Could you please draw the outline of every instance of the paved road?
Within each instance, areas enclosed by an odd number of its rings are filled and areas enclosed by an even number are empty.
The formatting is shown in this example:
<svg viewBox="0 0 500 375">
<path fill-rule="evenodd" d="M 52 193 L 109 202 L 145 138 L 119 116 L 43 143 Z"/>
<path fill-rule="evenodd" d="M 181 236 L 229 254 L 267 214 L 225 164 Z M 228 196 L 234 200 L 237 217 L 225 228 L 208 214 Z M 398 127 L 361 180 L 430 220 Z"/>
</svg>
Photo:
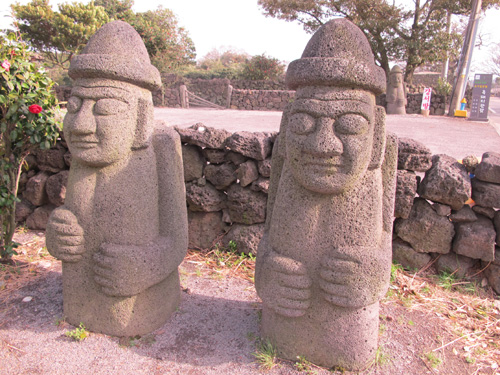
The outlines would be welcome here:
<svg viewBox="0 0 500 375">
<path fill-rule="evenodd" d="M 489 122 L 476 122 L 443 116 L 436 116 L 424 117 L 420 115 L 392 115 L 387 117 L 387 129 L 401 137 L 409 137 L 421 142 L 431 149 L 432 154 L 444 153 L 459 159 L 469 155 L 481 156 L 485 151 L 493 151 L 500 152 L 500 129 L 496 130 L 493 124 L 500 124 L 500 118 L 496 117 Z M 187 127 L 200 122 L 207 126 L 225 129 L 232 132 L 241 131 L 278 131 L 281 118 L 281 112 L 227 110 L 197 109 L 155 108 L 155 119 L 164 120 L 169 125 L 176 125 L 182 127 Z M 500 100 L 493 100 L 494 106 L 489 106 L 500 115 L 500 108 L 496 109 L 500 105 Z"/>
</svg>

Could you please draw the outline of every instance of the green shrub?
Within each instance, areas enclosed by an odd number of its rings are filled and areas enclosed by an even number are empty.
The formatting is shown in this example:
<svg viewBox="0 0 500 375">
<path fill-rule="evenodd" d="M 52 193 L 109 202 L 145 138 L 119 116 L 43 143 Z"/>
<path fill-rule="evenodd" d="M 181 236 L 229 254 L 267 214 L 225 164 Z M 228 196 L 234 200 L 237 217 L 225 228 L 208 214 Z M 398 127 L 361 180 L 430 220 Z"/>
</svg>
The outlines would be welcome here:
<svg viewBox="0 0 500 375">
<path fill-rule="evenodd" d="M 241 79 L 256 80 L 276 80 L 284 74 L 285 67 L 278 59 L 265 56 L 264 54 L 260 55 L 257 55 L 248 60 L 244 63 L 243 68 L 241 75 Z"/>
<path fill-rule="evenodd" d="M 26 157 L 35 149 L 48 149 L 54 145 L 59 135 L 62 126 L 56 121 L 55 115 L 59 108 L 56 97 L 52 91 L 53 82 L 46 74 L 31 61 L 31 54 L 23 42 L 18 41 L 15 34 L 11 34 L 6 38 L 0 36 L 0 165 L 0 215 L 2 226 L 0 242 L 0 256 L 2 260 L 7 260 L 16 254 L 15 250 L 16 245 L 12 240 L 15 229 L 15 212 L 20 174 Z"/>
</svg>

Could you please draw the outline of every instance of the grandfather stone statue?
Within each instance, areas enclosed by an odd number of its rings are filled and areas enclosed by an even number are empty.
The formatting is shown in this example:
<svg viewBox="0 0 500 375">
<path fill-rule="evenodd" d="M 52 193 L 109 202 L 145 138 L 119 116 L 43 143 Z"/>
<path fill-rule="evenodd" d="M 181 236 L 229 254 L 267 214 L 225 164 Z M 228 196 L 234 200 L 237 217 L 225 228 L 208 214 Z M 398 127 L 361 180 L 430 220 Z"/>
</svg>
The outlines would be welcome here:
<svg viewBox="0 0 500 375">
<path fill-rule="evenodd" d="M 386 84 L 384 71 L 375 65 L 370 47 L 362 32 L 346 19 L 336 19 L 322 26 L 309 41 L 301 59 L 291 62 L 286 75 L 287 85 L 296 91 L 295 101 L 284 111 L 279 137 L 273 153 L 271 182 L 265 233 L 259 245 L 256 269 L 256 289 L 263 302 L 262 334 L 276 346 L 281 356 L 294 360 L 299 356 L 322 366 L 340 366 L 350 369 L 362 369 L 374 358 L 377 348 L 379 301 L 386 293 L 390 276 L 392 217 L 394 201 L 397 148 L 394 137 L 386 137 L 384 109 L 375 105 L 375 96 L 383 92 Z"/>
<path fill-rule="evenodd" d="M 387 89 L 386 101 L 387 103 L 387 114 L 406 114 L 405 106 L 407 105 L 406 88 L 403 78 L 403 73 L 401 69 L 397 64 L 391 70 L 389 78 L 389 86 Z"/>
<path fill-rule="evenodd" d="M 140 37 L 130 25 L 120 20 L 104 25 L 90 40 L 81 55 L 72 58 L 69 75 L 75 80 L 64 121 L 64 132 L 72 157 L 65 204 L 53 211 L 47 229 L 47 246 L 51 254 L 63 262 L 63 293 L 64 315 L 73 326 L 82 323 L 90 330 L 116 336 L 132 336 L 148 333 L 163 325 L 179 304 L 180 292 L 178 269 L 187 249 L 187 220 L 180 140 L 173 130 L 167 129 L 154 133 L 152 91 L 161 86 L 160 73 L 151 64 L 145 47 Z"/>
</svg>

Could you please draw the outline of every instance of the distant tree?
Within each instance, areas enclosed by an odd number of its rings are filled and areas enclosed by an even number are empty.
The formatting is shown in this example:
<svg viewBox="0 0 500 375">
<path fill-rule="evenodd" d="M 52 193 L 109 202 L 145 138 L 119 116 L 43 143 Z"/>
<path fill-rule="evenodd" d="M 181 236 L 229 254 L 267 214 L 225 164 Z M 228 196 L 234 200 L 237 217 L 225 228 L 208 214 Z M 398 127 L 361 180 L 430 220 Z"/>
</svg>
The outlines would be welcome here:
<svg viewBox="0 0 500 375">
<path fill-rule="evenodd" d="M 265 53 L 261 55 L 257 55 L 246 61 L 243 67 L 243 70 L 241 74 L 241 78 L 245 79 L 254 80 L 276 80 L 284 74 L 285 68 L 284 64 L 279 61 L 278 59 L 266 56 Z"/>
<path fill-rule="evenodd" d="M 88 4 L 84 4 L 76 2 L 69 4 L 59 4 L 59 12 L 53 11 L 48 0 L 33 0 L 28 5 L 13 4 L 12 7 L 17 25 L 23 36 L 34 49 L 43 53 L 52 63 L 67 68 L 70 58 L 81 51 L 90 37 L 104 24 L 112 20 L 119 19 L 130 23 L 140 34 L 145 44 L 153 64 L 163 71 L 173 70 L 184 64 L 194 64 L 195 52 L 195 47 L 186 30 L 178 25 L 177 19 L 171 10 L 160 7 L 156 10 L 139 13 L 134 13 L 131 9 L 134 0 L 97 0 Z"/>
<path fill-rule="evenodd" d="M 17 25 L 24 39 L 36 50 L 42 53 L 52 64 L 67 67 L 68 63 L 72 56 L 79 53 L 86 44 L 88 40 L 101 26 L 109 21 L 109 17 L 102 7 L 95 6 L 93 2 L 88 4 L 76 3 L 58 5 L 59 12 L 54 12 L 48 0 L 34 0 L 26 5 L 21 5 L 17 3 L 12 6 Z"/>
<path fill-rule="evenodd" d="M 411 9 L 407 9 L 402 2 L 397 6 L 395 1 L 383 0 L 259 0 L 258 2 L 263 8 L 265 14 L 269 16 L 302 23 L 307 31 L 312 32 L 329 20 L 338 17 L 344 17 L 352 21 L 363 31 L 370 43 L 376 60 L 388 75 L 390 70 L 389 61 L 404 61 L 406 65 L 405 74 L 405 81 L 411 82 L 415 69 L 425 64 L 443 60 L 452 47 L 454 36 L 447 33 L 447 14 L 467 15 L 470 11 L 471 5 L 471 0 L 413 0 L 413 5 Z M 500 0 L 484 0 L 482 4 L 483 8 L 498 7 Z"/>
<path fill-rule="evenodd" d="M 500 43 L 499 43 L 492 49 L 491 54 L 489 60 L 484 64 L 484 68 L 487 72 L 488 73 L 500 76 Z"/>
</svg>

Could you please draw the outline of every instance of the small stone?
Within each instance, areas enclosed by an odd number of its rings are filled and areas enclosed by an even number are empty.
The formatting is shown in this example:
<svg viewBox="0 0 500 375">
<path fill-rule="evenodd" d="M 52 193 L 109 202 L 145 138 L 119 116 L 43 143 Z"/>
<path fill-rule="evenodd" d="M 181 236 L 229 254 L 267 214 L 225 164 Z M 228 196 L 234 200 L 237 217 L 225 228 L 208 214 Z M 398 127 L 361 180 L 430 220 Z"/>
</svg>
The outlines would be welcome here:
<svg viewBox="0 0 500 375">
<path fill-rule="evenodd" d="M 462 163 L 466 169 L 469 173 L 474 173 L 476 167 L 479 163 L 479 162 L 476 156 L 472 155 L 469 155 L 462 160 Z"/>
<path fill-rule="evenodd" d="M 464 205 L 461 209 L 457 211 L 453 210 L 450 216 L 450 218 L 454 223 L 471 222 L 475 221 L 477 220 L 477 216 L 469 205 Z"/>
<path fill-rule="evenodd" d="M 179 134 L 183 143 L 186 143 L 199 146 L 200 147 L 205 147 L 215 149 L 219 149 L 223 150 L 227 138 L 231 136 L 231 133 L 223 129 L 217 129 L 209 127 L 205 127 L 202 123 L 198 123 L 188 128 L 180 128 L 176 127 L 175 129 Z"/>
<path fill-rule="evenodd" d="M 26 199 L 35 206 L 41 206 L 45 204 L 48 200 L 45 188 L 46 183 L 50 175 L 48 172 L 39 172 L 39 173 L 30 178 L 26 184 L 26 188 L 23 194 L 24 198 Z"/>
<path fill-rule="evenodd" d="M 69 174 L 69 171 L 65 170 L 51 176 L 47 180 L 45 188 L 50 203 L 56 206 L 60 206 L 64 204 L 66 192 L 67 183 Z"/>
<path fill-rule="evenodd" d="M 219 165 L 209 164 L 205 169 L 205 175 L 206 179 L 214 185 L 217 189 L 221 190 L 225 189 L 237 180 L 236 168 L 233 164 L 229 163 L 225 163 Z"/>
<path fill-rule="evenodd" d="M 487 182 L 483 182 L 475 178 L 472 181 L 472 198 L 475 202 L 477 204 L 484 207 L 496 208 L 500 208 L 500 184 L 496 184 Z"/>
<path fill-rule="evenodd" d="M 196 212 L 188 211 L 188 228 L 189 248 L 195 248 L 208 249 L 213 246 L 218 236 L 223 232 L 222 217 L 222 212 Z"/>
<path fill-rule="evenodd" d="M 246 225 L 238 224 L 234 224 L 229 231 L 224 237 L 222 242 L 226 249 L 229 245 L 229 242 L 233 240 L 236 245 L 236 251 L 239 255 L 239 253 L 251 254 L 256 255 L 258 246 L 261 239 L 264 233 L 264 224 Z"/>
<path fill-rule="evenodd" d="M 244 188 L 239 185 L 232 184 L 227 192 L 227 206 L 231 218 L 231 222 L 245 224 L 247 225 L 261 223 L 265 222 L 267 201 L 267 196 L 261 192 L 255 192 L 247 188 Z"/>
<path fill-rule="evenodd" d="M 446 217 L 439 216 L 432 208 L 428 202 L 420 198 L 416 198 L 408 219 L 397 219 L 395 223 L 395 232 L 401 239 L 409 243 L 416 252 L 435 253 L 439 253 L 443 254 L 448 253 L 451 249 L 452 240 L 455 233 L 453 225 Z"/>
<path fill-rule="evenodd" d="M 432 206 L 432 207 L 438 215 L 443 216 L 448 216 L 451 214 L 451 210 L 452 211 L 450 206 L 438 203 L 434 203 Z"/>
<path fill-rule="evenodd" d="M 411 171 L 401 170 L 397 170 L 397 178 L 396 193 L 394 215 L 397 218 L 401 218 L 405 219 L 409 216 L 417 190 L 417 182 L 415 173 Z"/>
<path fill-rule="evenodd" d="M 267 136 L 262 133 L 255 133 L 244 131 L 240 132 L 236 132 L 229 137 L 226 142 L 226 146 L 232 151 L 240 153 L 245 156 L 251 158 L 258 160 L 263 160 L 270 156 L 272 149 L 271 137 Z"/>
<path fill-rule="evenodd" d="M 458 278 L 462 278 L 466 276 L 468 270 L 474 266 L 477 261 L 468 257 L 464 256 L 452 252 L 450 253 L 441 255 L 435 262 L 435 266 L 438 272 L 447 272 L 452 273 Z"/>
<path fill-rule="evenodd" d="M 419 172 L 426 172 L 432 165 L 431 159 L 432 155 L 429 148 L 419 142 L 409 138 L 398 138 L 398 169 L 403 170 L 409 170 Z"/>
<path fill-rule="evenodd" d="M 253 182 L 258 179 L 259 175 L 257 167 L 255 161 L 249 160 L 239 165 L 236 171 L 239 182 L 241 186 L 245 187 Z"/>
<path fill-rule="evenodd" d="M 464 166 L 451 157 L 446 155 L 441 154 L 432 156 L 432 167 L 425 174 L 424 178 L 418 187 L 417 191 L 421 198 L 449 205 L 455 210 L 459 210 L 471 196 L 471 185 L 470 178 Z"/>
<path fill-rule="evenodd" d="M 67 150 L 59 144 L 54 148 L 43 150 L 40 149 L 35 152 L 35 155 L 37 159 L 37 165 L 39 170 L 53 173 L 57 173 L 66 168 L 66 165 L 64 157 L 67 151 Z"/>
<path fill-rule="evenodd" d="M 226 151 L 224 150 L 212 149 L 206 148 L 202 150 L 203 156 L 212 164 L 221 164 L 225 161 Z"/>
<path fill-rule="evenodd" d="M 404 267 L 408 269 L 420 269 L 427 265 L 432 258 L 429 254 L 416 252 L 411 246 L 400 239 L 397 238 L 392 242 L 393 260 Z"/>
<path fill-rule="evenodd" d="M 37 230 L 35 229 L 45 230 L 47 225 L 48 220 L 52 211 L 57 207 L 51 204 L 49 204 L 36 208 L 34 211 L 26 220 L 26 226 L 30 229 Z"/>
<path fill-rule="evenodd" d="M 196 180 L 202 177 L 204 168 L 206 164 L 206 161 L 200 153 L 198 146 L 188 145 L 182 145 L 183 168 L 184 170 L 184 181 L 188 182 Z"/>
<path fill-rule="evenodd" d="M 204 186 L 199 186 L 195 184 L 190 183 L 186 185 L 186 199 L 190 210 L 194 211 L 213 212 L 222 210 L 225 206 L 226 197 L 224 193 L 216 189 L 212 184 L 208 183 Z"/>
<path fill-rule="evenodd" d="M 225 160 L 232 163 L 237 166 L 246 161 L 248 158 L 241 154 L 236 152 L 230 151 L 226 154 Z"/>
<path fill-rule="evenodd" d="M 488 207 L 484 207 L 477 205 L 476 205 L 472 207 L 472 210 L 476 213 L 487 217 L 491 219 L 493 219 L 496 211 L 492 208 Z"/>
<path fill-rule="evenodd" d="M 476 221 L 469 223 L 460 223 L 456 225 L 456 235 L 453 242 L 453 251 L 458 254 L 466 256 L 475 259 L 480 259 L 484 261 L 490 261 L 494 260 L 495 250 L 495 241 L 496 233 L 492 221 L 485 217 L 480 215 Z"/>
<path fill-rule="evenodd" d="M 491 152 L 487 152 L 483 154 L 481 163 L 479 163 L 474 172 L 476 178 L 482 181 L 500 184 L 500 153 Z"/>
<path fill-rule="evenodd" d="M 270 180 L 267 178 L 260 177 L 255 181 L 253 182 L 250 188 L 253 191 L 260 191 L 266 194 L 267 194 L 269 190 Z"/>
<path fill-rule="evenodd" d="M 268 158 L 262 161 L 258 161 L 258 169 L 259 173 L 261 176 L 269 178 L 271 175 L 271 158 Z"/>
<path fill-rule="evenodd" d="M 23 298 L 22 302 L 26 302 L 25 303 L 32 301 L 33 297 L 30 296 L 26 296 L 28 297 Z"/>
</svg>

